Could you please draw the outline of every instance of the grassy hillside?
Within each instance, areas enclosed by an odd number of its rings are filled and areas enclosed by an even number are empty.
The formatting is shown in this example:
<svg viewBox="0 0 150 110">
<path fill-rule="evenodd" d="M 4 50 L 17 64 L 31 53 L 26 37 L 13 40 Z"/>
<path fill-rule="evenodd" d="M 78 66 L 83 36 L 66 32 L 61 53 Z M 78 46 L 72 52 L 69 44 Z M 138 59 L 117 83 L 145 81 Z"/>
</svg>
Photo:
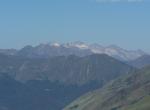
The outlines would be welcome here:
<svg viewBox="0 0 150 110">
<path fill-rule="evenodd" d="M 71 104 L 64 109 L 65 110 L 150 110 L 150 67 L 146 67 L 148 68 L 144 68 L 139 71 L 127 76 L 120 78 L 117 79 L 108 84 L 104 87 L 102 89 L 91 92 L 83 96 L 76 100 Z"/>
</svg>

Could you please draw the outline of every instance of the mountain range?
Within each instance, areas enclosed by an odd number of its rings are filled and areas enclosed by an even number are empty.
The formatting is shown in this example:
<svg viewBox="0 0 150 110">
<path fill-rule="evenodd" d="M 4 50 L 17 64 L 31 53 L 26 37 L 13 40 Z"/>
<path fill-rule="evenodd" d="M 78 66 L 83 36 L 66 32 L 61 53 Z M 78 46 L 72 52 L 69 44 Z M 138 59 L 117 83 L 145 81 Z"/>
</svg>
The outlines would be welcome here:
<svg viewBox="0 0 150 110">
<path fill-rule="evenodd" d="M 115 45 L 105 46 L 105 47 L 98 44 L 87 44 L 83 42 L 73 42 L 71 43 L 66 43 L 62 44 L 58 43 L 52 43 L 42 44 L 35 46 L 34 47 L 29 45 L 19 50 L 11 49 L 1 49 L 0 52 L 1 53 L 9 55 L 13 55 L 22 56 L 30 58 L 44 58 L 56 56 L 67 56 L 72 55 L 81 56 L 85 56 L 93 54 L 106 54 L 122 61 L 129 61 L 134 60 L 144 55 L 146 55 L 148 54 L 141 50 L 130 51 L 132 50 L 126 50 L 119 47 Z"/>
<path fill-rule="evenodd" d="M 120 98 L 120 94 L 117 92 L 109 90 L 105 90 L 105 88 L 112 87 L 117 88 L 114 90 L 120 90 L 119 86 L 124 89 L 124 80 L 128 77 L 134 77 L 134 74 L 138 74 L 144 71 L 144 75 L 148 69 L 139 70 L 139 68 L 150 65 L 149 59 L 149 55 L 144 52 L 140 50 L 134 51 L 129 51 L 113 45 L 105 47 L 98 44 L 88 44 L 81 42 L 76 42 L 72 43 L 61 44 L 57 43 L 41 44 L 37 46 L 26 46 L 20 50 L 12 49 L 0 49 L 0 110 L 62 110 L 63 108 L 74 100 L 83 95 L 90 92 L 90 94 L 95 94 L 95 90 L 99 92 L 104 91 L 105 93 L 109 92 L 111 93 L 111 95 L 108 93 L 108 98 L 112 95 L 118 94 Z M 72 110 L 82 110 L 82 104 L 72 104 L 66 108 L 68 110 L 68 107 Z M 92 103 L 94 108 L 88 110 L 94 110 L 95 107 L 97 107 L 96 102 Z M 87 101 L 85 101 L 85 108 L 89 106 Z M 115 107 L 110 110 L 121 110 Z M 81 97 L 81 101 L 83 101 L 83 103 L 85 99 Z M 121 77 L 119 83 L 117 78 Z M 130 79 L 134 80 L 131 83 L 135 81 L 136 83 L 136 79 Z M 87 95 L 82 97 L 89 97 Z M 141 71 L 138 73 L 135 71 Z M 146 78 L 141 80 L 147 80 Z M 102 96 L 104 100 L 106 98 Z M 96 96 L 99 97 L 99 94 Z M 129 85 L 130 87 L 130 80 Z M 107 102 L 107 96 L 106 99 Z"/>
</svg>

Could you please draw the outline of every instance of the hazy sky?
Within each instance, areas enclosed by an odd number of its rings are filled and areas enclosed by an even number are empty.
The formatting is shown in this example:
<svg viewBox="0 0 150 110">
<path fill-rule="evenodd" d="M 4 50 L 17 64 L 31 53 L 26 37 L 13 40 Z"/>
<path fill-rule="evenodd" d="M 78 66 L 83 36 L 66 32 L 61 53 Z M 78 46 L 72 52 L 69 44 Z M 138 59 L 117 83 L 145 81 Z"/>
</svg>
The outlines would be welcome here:
<svg viewBox="0 0 150 110">
<path fill-rule="evenodd" d="M 62 42 L 82 41 L 90 43 L 99 43 L 105 45 L 115 44 L 128 49 L 137 49 L 139 48 L 150 52 L 150 2 L 143 0 L 0 0 L 0 48 L 20 48 L 28 44 L 37 45 L 38 43 L 55 42 Z"/>
</svg>

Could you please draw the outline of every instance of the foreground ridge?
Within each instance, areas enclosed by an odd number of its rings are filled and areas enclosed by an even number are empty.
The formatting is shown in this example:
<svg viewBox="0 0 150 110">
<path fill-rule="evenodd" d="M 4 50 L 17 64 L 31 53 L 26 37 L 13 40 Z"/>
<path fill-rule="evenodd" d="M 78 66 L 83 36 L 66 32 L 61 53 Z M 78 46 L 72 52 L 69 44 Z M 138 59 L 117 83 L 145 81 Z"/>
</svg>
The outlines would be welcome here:
<svg viewBox="0 0 150 110">
<path fill-rule="evenodd" d="M 128 75 L 126 76 L 113 81 L 101 89 L 97 90 L 93 92 L 89 92 L 89 93 L 81 97 L 76 100 L 71 104 L 64 109 L 65 110 L 149 110 L 150 108 L 150 67 L 146 67 L 148 68 L 144 68 L 137 72 L 132 73 L 134 74 Z"/>
</svg>

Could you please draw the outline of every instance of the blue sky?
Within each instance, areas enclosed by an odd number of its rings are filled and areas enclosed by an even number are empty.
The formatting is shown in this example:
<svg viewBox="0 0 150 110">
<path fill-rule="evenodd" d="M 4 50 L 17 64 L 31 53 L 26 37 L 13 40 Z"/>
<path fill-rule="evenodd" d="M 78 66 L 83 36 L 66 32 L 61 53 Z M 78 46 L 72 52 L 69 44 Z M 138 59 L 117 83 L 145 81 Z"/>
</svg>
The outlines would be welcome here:
<svg viewBox="0 0 150 110">
<path fill-rule="evenodd" d="M 108 0 L 103 1 L 101 0 L 0 0 L 0 48 L 20 48 L 24 46 L 29 44 L 36 45 L 40 43 L 55 42 L 60 42 L 65 43 L 63 42 L 83 41 L 89 43 L 99 43 L 105 45 L 115 44 L 128 49 L 142 49 L 148 52 L 150 52 L 150 17 L 150 3 L 145 0 L 116 0 L 118 1 Z"/>
</svg>

